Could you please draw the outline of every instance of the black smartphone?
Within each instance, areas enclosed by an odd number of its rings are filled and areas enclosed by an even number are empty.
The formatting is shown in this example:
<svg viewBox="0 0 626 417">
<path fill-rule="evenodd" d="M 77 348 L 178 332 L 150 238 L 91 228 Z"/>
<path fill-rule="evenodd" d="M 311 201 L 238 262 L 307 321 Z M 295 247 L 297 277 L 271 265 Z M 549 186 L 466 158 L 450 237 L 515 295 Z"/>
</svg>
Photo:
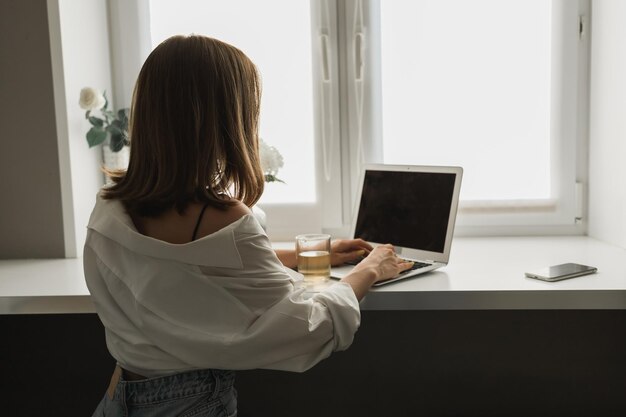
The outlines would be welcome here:
<svg viewBox="0 0 626 417">
<path fill-rule="evenodd" d="M 595 267 L 573 263 L 567 263 L 563 264 L 551 266 L 536 271 L 526 272 L 524 276 L 531 278 L 552 282 L 594 273 L 597 272 L 597 268 Z"/>
</svg>

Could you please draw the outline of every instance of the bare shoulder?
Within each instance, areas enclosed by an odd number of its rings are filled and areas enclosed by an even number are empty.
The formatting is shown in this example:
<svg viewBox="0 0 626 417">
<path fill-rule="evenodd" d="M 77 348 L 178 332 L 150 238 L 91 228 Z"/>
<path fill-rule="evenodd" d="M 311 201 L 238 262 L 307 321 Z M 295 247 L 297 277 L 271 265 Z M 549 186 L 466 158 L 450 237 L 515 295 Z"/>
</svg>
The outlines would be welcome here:
<svg viewBox="0 0 626 417">
<path fill-rule="evenodd" d="M 195 238 L 198 239 L 216 232 L 237 221 L 252 211 L 240 201 L 232 200 L 232 204 L 224 210 L 209 206 L 203 211 L 204 204 L 198 203 L 191 203 L 182 215 L 174 209 L 169 210 L 158 217 L 132 217 L 133 221 L 138 231 L 143 234 L 167 242 L 177 244 L 188 243 L 195 233 Z"/>
<path fill-rule="evenodd" d="M 198 238 L 203 237 L 218 231 L 237 221 L 248 214 L 252 213 L 250 209 L 244 204 L 236 200 L 232 200 L 233 204 L 224 210 L 216 209 L 218 208 L 208 207 L 201 220 L 198 232 Z"/>
<path fill-rule="evenodd" d="M 224 213 L 228 219 L 233 220 L 229 223 L 232 223 L 238 220 L 248 214 L 252 214 L 251 209 L 241 202 L 236 199 L 231 200 L 234 204 L 227 209 Z"/>
</svg>

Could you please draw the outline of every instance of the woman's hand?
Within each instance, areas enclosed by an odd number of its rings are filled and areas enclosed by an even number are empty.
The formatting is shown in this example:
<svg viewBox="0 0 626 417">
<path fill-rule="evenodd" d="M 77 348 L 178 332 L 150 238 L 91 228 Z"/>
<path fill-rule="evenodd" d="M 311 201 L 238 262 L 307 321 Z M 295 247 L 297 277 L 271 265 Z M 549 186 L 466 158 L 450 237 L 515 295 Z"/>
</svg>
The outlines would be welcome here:
<svg viewBox="0 0 626 417">
<path fill-rule="evenodd" d="M 367 256 L 373 249 L 372 245 L 361 239 L 351 239 L 349 240 L 336 240 L 331 243 L 331 265 L 336 266 Z"/>
<path fill-rule="evenodd" d="M 374 283 L 395 277 L 400 273 L 411 268 L 414 262 L 407 262 L 397 257 L 392 245 L 388 244 L 378 246 L 370 252 L 368 256 L 358 264 L 353 269 L 342 281 L 348 283 L 352 288 L 358 300 L 362 299 Z"/>
<path fill-rule="evenodd" d="M 376 282 L 392 278 L 396 276 L 400 273 L 411 268 L 413 266 L 413 262 L 408 262 L 397 256 L 393 246 L 389 244 L 378 246 L 362 261 L 354 268 L 355 272 L 360 270 L 373 269 L 376 271 Z"/>
</svg>

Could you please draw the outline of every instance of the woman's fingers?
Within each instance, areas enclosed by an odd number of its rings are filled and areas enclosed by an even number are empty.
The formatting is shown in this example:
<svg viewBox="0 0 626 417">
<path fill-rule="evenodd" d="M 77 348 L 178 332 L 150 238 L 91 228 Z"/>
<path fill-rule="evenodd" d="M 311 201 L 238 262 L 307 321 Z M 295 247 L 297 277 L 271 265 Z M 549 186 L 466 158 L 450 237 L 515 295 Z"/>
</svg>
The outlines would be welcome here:
<svg viewBox="0 0 626 417">
<path fill-rule="evenodd" d="M 403 272 L 412 268 L 414 264 L 414 262 L 412 261 L 402 261 L 398 264 L 399 266 L 399 272 Z"/>
<path fill-rule="evenodd" d="M 366 251 L 362 249 L 349 252 L 332 252 L 332 258 L 331 262 L 333 266 L 342 264 L 347 262 L 354 261 L 367 255 Z"/>
<path fill-rule="evenodd" d="M 367 242 L 362 239 L 354 239 L 353 241 L 354 243 L 353 244 L 359 247 L 364 249 L 369 252 L 369 251 L 373 250 L 373 246 Z"/>
<path fill-rule="evenodd" d="M 373 248 L 370 244 L 361 239 L 348 239 L 344 240 L 337 240 L 332 243 L 332 249 L 337 252 L 348 252 L 356 250 L 364 250 L 369 253 Z"/>
<path fill-rule="evenodd" d="M 378 280 L 388 279 L 394 277 L 403 272 L 412 268 L 414 264 L 413 262 L 404 260 L 396 255 L 393 245 L 388 244 L 384 245 L 380 245 L 374 249 L 368 258 L 372 263 L 377 264 L 380 272 L 381 272 Z"/>
<path fill-rule="evenodd" d="M 369 254 L 373 248 L 370 244 L 361 239 L 352 239 L 350 240 L 341 240 L 333 241 L 331 245 L 331 264 L 334 266 L 356 260 Z"/>
<path fill-rule="evenodd" d="M 376 265 L 382 273 L 382 279 L 388 279 L 402 272 L 412 268 L 414 263 L 410 261 L 407 261 L 397 256 L 394 246 L 390 244 L 384 244 L 378 246 L 371 251 L 364 262 L 371 265 Z M 364 250 L 359 250 L 355 251 L 347 252 L 341 254 L 335 253 L 342 263 L 345 262 L 356 259 L 360 256 L 366 255 Z"/>
</svg>

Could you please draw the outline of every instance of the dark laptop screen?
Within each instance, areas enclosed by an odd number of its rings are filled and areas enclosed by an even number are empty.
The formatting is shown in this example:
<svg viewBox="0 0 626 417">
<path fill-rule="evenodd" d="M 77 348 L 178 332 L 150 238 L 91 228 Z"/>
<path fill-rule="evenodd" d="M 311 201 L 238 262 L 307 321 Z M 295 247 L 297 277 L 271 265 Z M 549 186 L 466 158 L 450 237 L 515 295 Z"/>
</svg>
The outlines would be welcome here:
<svg viewBox="0 0 626 417">
<path fill-rule="evenodd" d="M 378 243 L 387 243 L 408 248 L 443 253 L 445 248 L 445 241 L 452 201 L 456 174 L 448 173 L 439 173 L 380 171 L 367 170 L 365 175 L 355 231 L 355 237 Z"/>
</svg>

